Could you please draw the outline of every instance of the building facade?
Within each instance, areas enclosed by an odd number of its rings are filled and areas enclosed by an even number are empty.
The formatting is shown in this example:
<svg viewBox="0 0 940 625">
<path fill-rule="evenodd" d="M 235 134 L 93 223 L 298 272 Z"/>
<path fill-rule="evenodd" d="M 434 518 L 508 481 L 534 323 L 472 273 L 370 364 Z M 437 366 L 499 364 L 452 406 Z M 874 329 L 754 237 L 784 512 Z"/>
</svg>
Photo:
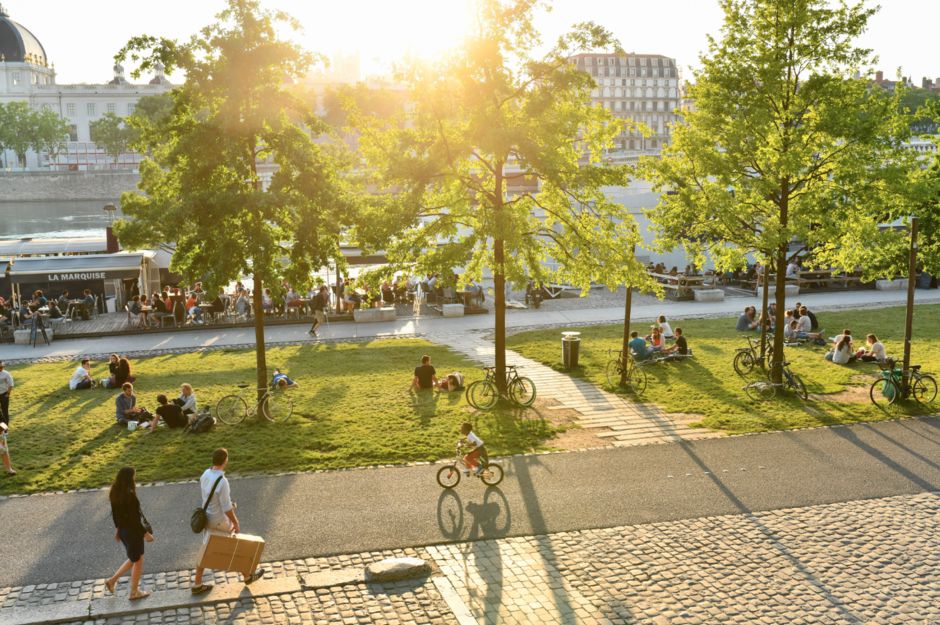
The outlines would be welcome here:
<svg viewBox="0 0 940 625">
<path fill-rule="evenodd" d="M 113 113 L 121 117 L 132 115 L 137 102 L 141 97 L 165 92 L 173 88 L 164 75 L 162 66 L 158 66 L 149 84 L 137 85 L 129 83 L 124 77 L 124 68 L 119 65 L 114 66 L 112 79 L 101 84 L 58 84 L 54 65 L 40 41 L 25 27 L 10 19 L 9 11 L 0 3 L 0 103 L 27 101 L 34 109 L 50 109 L 69 122 L 71 130 L 66 152 L 53 159 L 43 154 L 28 153 L 24 163 L 8 152 L 2 155 L 4 168 L 18 171 L 39 169 L 76 170 L 80 171 L 115 168 L 135 169 L 141 157 L 133 152 L 118 156 L 118 164 L 90 141 L 90 124 L 106 113 Z"/>
<path fill-rule="evenodd" d="M 620 144 L 610 152 L 627 156 L 644 154 L 658 155 L 671 138 L 671 125 L 679 120 L 674 110 L 680 108 L 680 88 L 681 72 L 674 59 L 660 55 L 628 54 L 584 54 L 573 55 L 570 60 L 577 68 L 590 74 L 597 84 L 591 95 L 592 103 L 608 110 L 617 118 L 627 119 L 644 124 L 654 132 L 650 137 L 644 137 L 638 132 L 627 131 L 616 140 Z"/>
</svg>

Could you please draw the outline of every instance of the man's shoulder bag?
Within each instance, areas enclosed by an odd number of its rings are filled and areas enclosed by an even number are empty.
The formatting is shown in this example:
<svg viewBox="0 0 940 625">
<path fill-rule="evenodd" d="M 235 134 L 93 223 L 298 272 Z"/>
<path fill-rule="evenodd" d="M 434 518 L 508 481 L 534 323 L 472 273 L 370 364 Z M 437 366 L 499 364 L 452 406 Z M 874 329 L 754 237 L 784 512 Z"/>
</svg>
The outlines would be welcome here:
<svg viewBox="0 0 940 625">
<path fill-rule="evenodd" d="M 215 482 L 206 501 L 204 506 L 200 508 L 196 508 L 192 514 L 191 519 L 191 528 L 194 533 L 200 533 L 205 530 L 208 523 L 207 514 L 207 508 L 218 485 L 220 483 L 224 476 L 220 476 Z"/>
</svg>

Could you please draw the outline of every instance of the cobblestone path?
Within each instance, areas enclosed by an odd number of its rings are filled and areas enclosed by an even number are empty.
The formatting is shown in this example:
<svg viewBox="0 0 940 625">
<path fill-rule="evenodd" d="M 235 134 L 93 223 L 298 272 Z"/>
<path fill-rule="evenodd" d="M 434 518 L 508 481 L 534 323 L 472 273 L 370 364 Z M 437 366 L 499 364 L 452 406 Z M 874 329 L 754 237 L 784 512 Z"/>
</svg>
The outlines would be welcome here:
<svg viewBox="0 0 940 625">
<path fill-rule="evenodd" d="M 601 428 L 610 430 L 596 435 L 609 441 L 616 446 L 626 446 L 708 438 L 722 436 L 721 432 L 691 428 L 674 420 L 656 405 L 635 403 L 612 393 L 600 389 L 586 381 L 578 380 L 535 361 L 528 359 L 513 351 L 506 350 L 507 364 L 523 366 L 520 375 L 530 378 L 535 384 L 539 397 L 554 399 L 560 403 L 555 409 L 574 409 L 583 416 L 576 423 L 585 428 Z M 495 348 L 493 343 L 478 335 L 461 334 L 457 335 L 432 335 L 425 337 L 429 341 L 448 347 L 485 365 L 495 365 Z"/>
<path fill-rule="evenodd" d="M 537 536 L 459 543 L 432 547 L 264 564 L 277 577 L 360 566 L 388 557 L 419 556 L 436 565 L 481 625 L 547 623 L 586 625 L 790 624 L 887 625 L 905 623 L 940 625 L 940 493 L 924 494 L 755 513 Z M 364 624 L 386 625 L 459 623 L 430 577 L 392 584 L 361 584 L 190 608 L 95 620 L 96 625 L 237 625 L 283 623 L 303 625 Z M 0 589 L 0 620 L 16 607 L 89 599 L 104 595 L 103 580 Z M 158 590 L 189 587 L 193 571 L 145 575 L 142 588 Z M 237 583 L 236 575 L 215 574 L 214 583 Z M 117 591 L 126 595 L 126 577 Z"/>
</svg>

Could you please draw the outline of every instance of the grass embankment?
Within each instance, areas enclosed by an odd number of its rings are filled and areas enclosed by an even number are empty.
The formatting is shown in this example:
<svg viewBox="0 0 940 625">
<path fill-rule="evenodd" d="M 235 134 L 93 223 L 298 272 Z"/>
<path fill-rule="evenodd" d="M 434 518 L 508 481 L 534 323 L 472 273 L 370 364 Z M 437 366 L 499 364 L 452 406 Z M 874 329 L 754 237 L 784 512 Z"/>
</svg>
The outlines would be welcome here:
<svg viewBox="0 0 940 625">
<path fill-rule="evenodd" d="M 701 420 L 693 425 L 735 433 L 767 431 L 881 420 L 919 414 L 940 412 L 940 398 L 929 406 L 918 406 L 910 402 L 898 402 L 886 411 L 870 403 L 868 388 L 880 371 L 875 364 L 858 363 L 842 366 L 825 361 L 824 355 L 831 345 L 785 348 L 793 372 L 799 374 L 811 395 L 810 402 L 801 402 L 791 390 L 779 391 L 774 401 L 755 403 L 741 389 L 747 381 L 736 374 L 732 365 L 737 348 L 745 347 L 744 333 L 734 330 L 736 318 L 679 321 L 670 320 L 671 325 L 683 330 L 696 357 L 679 362 L 644 367 L 650 382 L 640 401 L 657 403 L 670 413 L 701 415 Z M 866 333 L 874 333 L 885 344 L 888 355 L 900 359 L 903 355 L 905 308 L 897 307 L 884 309 L 818 313 L 817 317 L 826 339 L 850 327 L 857 347 L 864 345 Z M 609 391 L 614 391 L 607 382 L 605 372 L 609 348 L 619 349 L 622 342 L 623 325 L 567 328 L 581 333 L 580 366 L 570 373 Z M 915 310 L 912 364 L 922 364 L 924 372 L 940 373 L 940 306 L 918 306 Z M 525 356 L 562 371 L 558 330 L 524 332 L 508 337 L 507 346 Z M 644 335 L 649 333 L 649 323 L 635 323 L 632 328 Z M 748 379 L 763 377 L 763 371 L 756 370 Z"/>
<path fill-rule="evenodd" d="M 493 455 L 528 452 L 560 431 L 541 418 L 512 419 L 493 413 L 470 412 L 463 392 L 405 392 L 423 353 L 430 355 L 440 377 L 456 369 L 465 374 L 467 383 L 483 377 L 480 369 L 446 349 L 417 339 L 309 346 L 269 349 L 266 359 L 302 385 L 289 391 L 295 410 L 288 422 L 275 424 L 251 418 L 234 427 L 219 423 L 212 432 L 190 436 L 161 426 L 153 435 L 129 431 L 116 425 L 114 401 L 118 390 L 70 391 L 67 383 L 78 362 L 10 366 L 16 384 L 11 404 L 10 452 L 18 476 L 0 478 L 0 493 L 5 494 L 97 487 L 109 483 L 122 465 L 136 466 L 140 482 L 184 479 L 198 476 L 208 465 L 213 449 L 225 446 L 231 454 L 230 472 L 247 474 L 311 470 L 435 460 L 452 455 L 461 423 L 470 419 Z M 185 381 L 193 385 L 201 410 L 236 391 L 236 383 L 255 384 L 255 355 L 253 350 L 229 350 L 150 358 L 132 362 L 138 404 L 154 411 L 158 392 L 174 398 Z M 93 362 L 92 375 L 96 380 L 107 376 L 107 365 Z"/>
</svg>

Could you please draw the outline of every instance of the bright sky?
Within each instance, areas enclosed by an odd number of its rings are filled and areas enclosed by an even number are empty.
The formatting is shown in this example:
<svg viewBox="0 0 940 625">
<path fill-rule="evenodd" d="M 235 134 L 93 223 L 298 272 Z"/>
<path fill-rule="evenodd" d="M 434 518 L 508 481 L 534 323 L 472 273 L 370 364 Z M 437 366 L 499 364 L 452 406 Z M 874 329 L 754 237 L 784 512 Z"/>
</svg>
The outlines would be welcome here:
<svg viewBox="0 0 940 625">
<path fill-rule="evenodd" d="M 96 0 L 92 3 L 77 3 L 72 0 L 0 0 L 12 19 L 24 25 L 43 43 L 58 72 L 58 83 L 102 83 L 112 78 L 113 56 L 130 37 L 141 34 L 185 39 L 213 20 L 213 15 L 224 7 L 223 0 L 161 0 L 157 2 L 128 2 L 124 0 Z M 466 0 L 358 0 L 354 2 L 312 2 L 308 0 L 263 0 L 263 5 L 291 12 L 305 26 L 305 33 L 297 38 L 307 49 L 331 56 L 337 50 L 361 52 L 363 78 L 366 74 L 387 71 L 388 63 L 400 57 L 410 47 L 426 55 L 452 44 L 460 35 L 466 22 Z M 698 64 L 698 54 L 707 47 L 706 34 L 718 35 L 722 16 L 717 0 L 672 0 L 666 3 L 646 2 L 555 0 L 553 13 L 540 17 L 537 24 L 546 42 L 554 39 L 578 22 L 594 21 L 613 31 L 627 52 L 660 54 L 674 58 L 684 69 Z M 923 76 L 940 78 L 940 60 L 928 25 L 940 23 L 940 2 L 927 0 L 882 0 L 884 6 L 859 44 L 875 49 L 886 76 L 893 77 L 899 65 L 918 87 Z"/>
</svg>

